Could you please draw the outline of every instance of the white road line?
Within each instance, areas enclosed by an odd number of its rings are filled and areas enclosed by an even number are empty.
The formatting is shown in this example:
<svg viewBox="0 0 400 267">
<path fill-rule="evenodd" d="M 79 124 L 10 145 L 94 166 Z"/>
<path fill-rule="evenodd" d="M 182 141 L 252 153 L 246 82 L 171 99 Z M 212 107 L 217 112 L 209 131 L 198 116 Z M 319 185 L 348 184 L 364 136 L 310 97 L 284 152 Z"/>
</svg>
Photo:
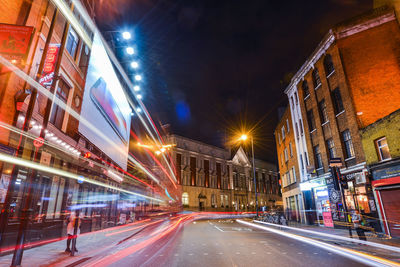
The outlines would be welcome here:
<svg viewBox="0 0 400 267">
<path fill-rule="evenodd" d="M 224 232 L 222 229 L 215 225 L 214 226 L 215 228 L 222 232 Z"/>
<path fill-rule="evenodd" d="M 371 266 L 399 266 L 399 264 L 395 262 L 386 259 L 380 258 L 356 251 L 338 246 L 319 241 L 314 239 L 294 234 L 282 231 L 275 228 L 263 226 L 263 225 L 248 222 L 240 220 L 237 220 L 237 222 L 260 229 L 261 229 L 290 238 L 327 250 L 334 253 Z"/>
<path fill-rule="evenodd" d="M 208 253 L 203 253 L 203 255 L 208 255 Z"/>
</svg>

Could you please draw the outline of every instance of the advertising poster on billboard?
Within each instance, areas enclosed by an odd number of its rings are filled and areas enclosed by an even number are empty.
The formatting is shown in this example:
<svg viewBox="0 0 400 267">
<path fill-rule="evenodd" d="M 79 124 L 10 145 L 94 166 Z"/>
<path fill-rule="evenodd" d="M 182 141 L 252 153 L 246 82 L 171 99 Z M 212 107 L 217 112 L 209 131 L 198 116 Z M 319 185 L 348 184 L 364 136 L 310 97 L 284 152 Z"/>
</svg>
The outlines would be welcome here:
<svg viewBox="0 0 400 267">
<path fill-rule="evenodd" d="M 106 154 L 122 168 L 126 169 L 127 163 L 130 123 L 130 116 L 131 110 L 121 85 L 119 81 L 99 35 L 95 32 L 91 53 L 82 104 L 81 117 L 93 125 L 80 122 L 79 127 L 79 132 Z M 102 135 L 98 136 L 98 131 L 101 131 Z"/>
</svg>

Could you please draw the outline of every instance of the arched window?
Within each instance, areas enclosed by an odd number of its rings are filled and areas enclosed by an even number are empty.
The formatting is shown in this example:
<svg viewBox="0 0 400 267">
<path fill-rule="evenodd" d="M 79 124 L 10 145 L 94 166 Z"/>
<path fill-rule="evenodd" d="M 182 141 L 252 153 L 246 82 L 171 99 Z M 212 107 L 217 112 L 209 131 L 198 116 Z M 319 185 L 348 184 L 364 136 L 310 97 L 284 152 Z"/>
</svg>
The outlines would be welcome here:
<svg viewBox="0 0 400 267">
<path fill-rule="evenodd" d="M 330 54 L 326 54 L 325 58 L 324 59 L 324 65 L 326 76 L 328 76 L 334 72 L 335 70 L 332 60 L 332 58 Z"/>
<path fill-rule="evenodd" d="M 308 84 L 306 80 L 304 80 L 302 84 L 302 87 L 304 98 L 308 96 L 310 93 L 309 94 L 309 89 Z"/>
<path fill-rule="evenodd" d="M 187 205 L 188 207 L 189 203 L 189 196 L 187 192 L 184 192 L 182 195 L 182 205 Z"/>
<path fill-rule="evenodd" d="M 321 83 L 321 82 L 318 70 L 319 69 L 315 68 L 312 73 L 313 82 L 314 86 L 314 89 L 318 87 Z"/>
</svg>

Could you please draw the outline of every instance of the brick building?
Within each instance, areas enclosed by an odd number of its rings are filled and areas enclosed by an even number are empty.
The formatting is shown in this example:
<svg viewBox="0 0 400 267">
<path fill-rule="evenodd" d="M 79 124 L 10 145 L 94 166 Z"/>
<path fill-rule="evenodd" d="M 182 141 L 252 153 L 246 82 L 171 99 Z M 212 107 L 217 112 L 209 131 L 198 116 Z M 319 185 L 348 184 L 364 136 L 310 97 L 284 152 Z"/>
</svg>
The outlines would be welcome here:
<svg viewBox="0 0 400 267">
<path fill-rule="evenodd" d="M 395 111 L 400 99 L 399 76 L 399 68 L 397 60 L 400 32 L 393 9 L 381 7 L 337 25 L 329 32 L 293 78 L 285 92 L 288 96 L 297 140 L 296 147 L 298 151 L 300 176 L 305 180 L 301 185 L 305 199 L 305 209 L 315 209 L 318 222 L 322 224 L 323 218 L 331 214 L 334 221 L 344 221 L 343 205 L 339 192 L 334 189 L 329 164 L 330 158 L 340 158 L 343 165 L 340 172 L 348 181 L 349 189 L 344 191 L 349 210 L 359 209 L 373 216 L 377 215 L 376 207 L 368 178 L 368 171 L 359 130 L 381 117 Z M 302 175 L 307 168 L 303 165 L 308 165 L 308 174 Z"/>
<path fill-rule="evenodd" d="M 395 237 L 400 237 L 400 231 L 399 229 L 400 223 L 400 148 L 400 109 L 371 124 L 361 130 L 362 142 L 365 153 L 366 159 L 372 178 L 372 186 L 374 193 L 382 227 L 386 234 Z"/>
<path fill-rule="evenodd" d="M 13 58 L 14 55 L 1 53 L 0 100 L 0 152 L 3 157 L 21 158 L 27 162 L 35 162 L 49 171 L 35 171 L 22 164 L 17 165 L 12 161 L 0 161 L 1 178 L 0 199 L 1 214 L 0 219 L 1 236 L 0 245 L 9 246 L 14 243 L 27 193 L 29 176 L 33 177 L 31 226 L 25 242 L 59 237 L 65 235 L 65 225 L 64 220 L 67 212 L 81 207 L 82 221 L 82 233 L 114 225 L 118 219 L 118 199 L 124 175 L 118 168 L 126 168 L 127 161 L 119 163 L 102 147 L 96 146 L 94 137 L 81 133 L 82 112 L 87 83 L 88 72 L 90 56 L 97 49 L 105 49 L 103 44 L 95 46 L 95 39 L 102 43 L 90 17 L 93 17 L 93 1 L 87 0 L 76 2 L 81 4 L 80 10 L 69 1 L 54 1 L 42 0 L 26 1 L 22 0 L 8 1 L 1 0 L 0 5 L 0 18 L 3 36 L 6 28 L 24 30 L 26 26 L 32 30 L 26 55 Z M 38 158 L 34 157 L 35 141 L 42 132 L 44 143 L 37 146 Z M 125 186 L 135 187 L 145 195 L 148 188 L 139 186 L 136 180 Z M 32 116 L 24 132 L 24 122 L 28 116 L 28 110 L 32 110 Z M 5 64 L 14 64 L 21 71 L 14 71 Z M 43 72 L 39 71 L 41 59 L 45 57 Z M 37 88 L 38 96 L 31 100 L 35 88 Z M 45 54 L 45 45 L 47 41 L 49 48 Z M 101 60 L 109 60 L 107 53 Z M 48 123 L 46 128 L 44 119 L 47 115 Z M 44 75 L 49 66 L 49 76 Z M 29 109 L 29 103 L 33 103 L 33 109 Z M 54 88 L 54 97 L 50 92 Z M 45 83 L 52 80 L 51 85 Z M 112 69 L 111 61 L 108 66 Z M 43 80 L 44 76 L 50 80 Z M 129 131 L 130 121 L 127 125 Z"/>
<path fill-rule="evenodd" d="M 175 166 L 178 183 L 182 191 L 182 203 L 185 208 L 194 210 L 235 211 L 248 211 L 255 210 L 255 197 L 251 161 L 241 146 L 232 157 L 229 150 L 213 146 L 187 138 L 176 135 L 169 135 L 166 139 L 168 144 L 175 144 L 171 151 L 171 157 Z M 259 207 L 265 207 L 269 209 L 282 205 L 280 190 L 276 168 L 273 164 L 259 160 L 255 160 L 256 170 L 257 192 Z"/>
<path fill-rule="evenodd" d="M 292 119 L 290 109 L 288 106 L 284 112 L 278 123 L 274 133 L 277 149 L 278 163 L 279 173 L 281 178 L 282 198 L 284 209 L 289 219 L 305 223 L 306 221 L 303 205 L 304 205 L 303 196 L 299 186 L 300 182 L 300 176 L 298 160 L 295 137 Z"/>
</svg>

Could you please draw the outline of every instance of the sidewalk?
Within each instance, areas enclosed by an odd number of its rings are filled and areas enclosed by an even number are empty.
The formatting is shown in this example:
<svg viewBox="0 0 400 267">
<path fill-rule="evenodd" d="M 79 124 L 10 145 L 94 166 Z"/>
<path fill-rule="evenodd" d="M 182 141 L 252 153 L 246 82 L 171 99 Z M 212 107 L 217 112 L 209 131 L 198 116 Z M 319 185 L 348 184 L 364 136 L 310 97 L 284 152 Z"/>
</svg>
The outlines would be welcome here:
<svg viewBox="0 0 400 267">
<path fill-rule="evenodd" d="M 63 266 L 75 266 L 79 261 L 83 261 L 116 245 L 133 236 L 145 228 L 146 226 L 155 224 L 159 221 L 144 220 L 120 226 L 104 229 L 99 231 L 81 234 L 77 239 L 77 248 L 79 252 L 72 257 L 70 254 L 65 252 L 66 246 L 66 239 L 25 250 L 23 255 L 22 266 L 30 266 L 34 267 L 41 266 L 52 266 L 56 265 Z M 9 254 L 0 257 L 0 266 L 10 266 L 13 255 Z"/>
</svg>

